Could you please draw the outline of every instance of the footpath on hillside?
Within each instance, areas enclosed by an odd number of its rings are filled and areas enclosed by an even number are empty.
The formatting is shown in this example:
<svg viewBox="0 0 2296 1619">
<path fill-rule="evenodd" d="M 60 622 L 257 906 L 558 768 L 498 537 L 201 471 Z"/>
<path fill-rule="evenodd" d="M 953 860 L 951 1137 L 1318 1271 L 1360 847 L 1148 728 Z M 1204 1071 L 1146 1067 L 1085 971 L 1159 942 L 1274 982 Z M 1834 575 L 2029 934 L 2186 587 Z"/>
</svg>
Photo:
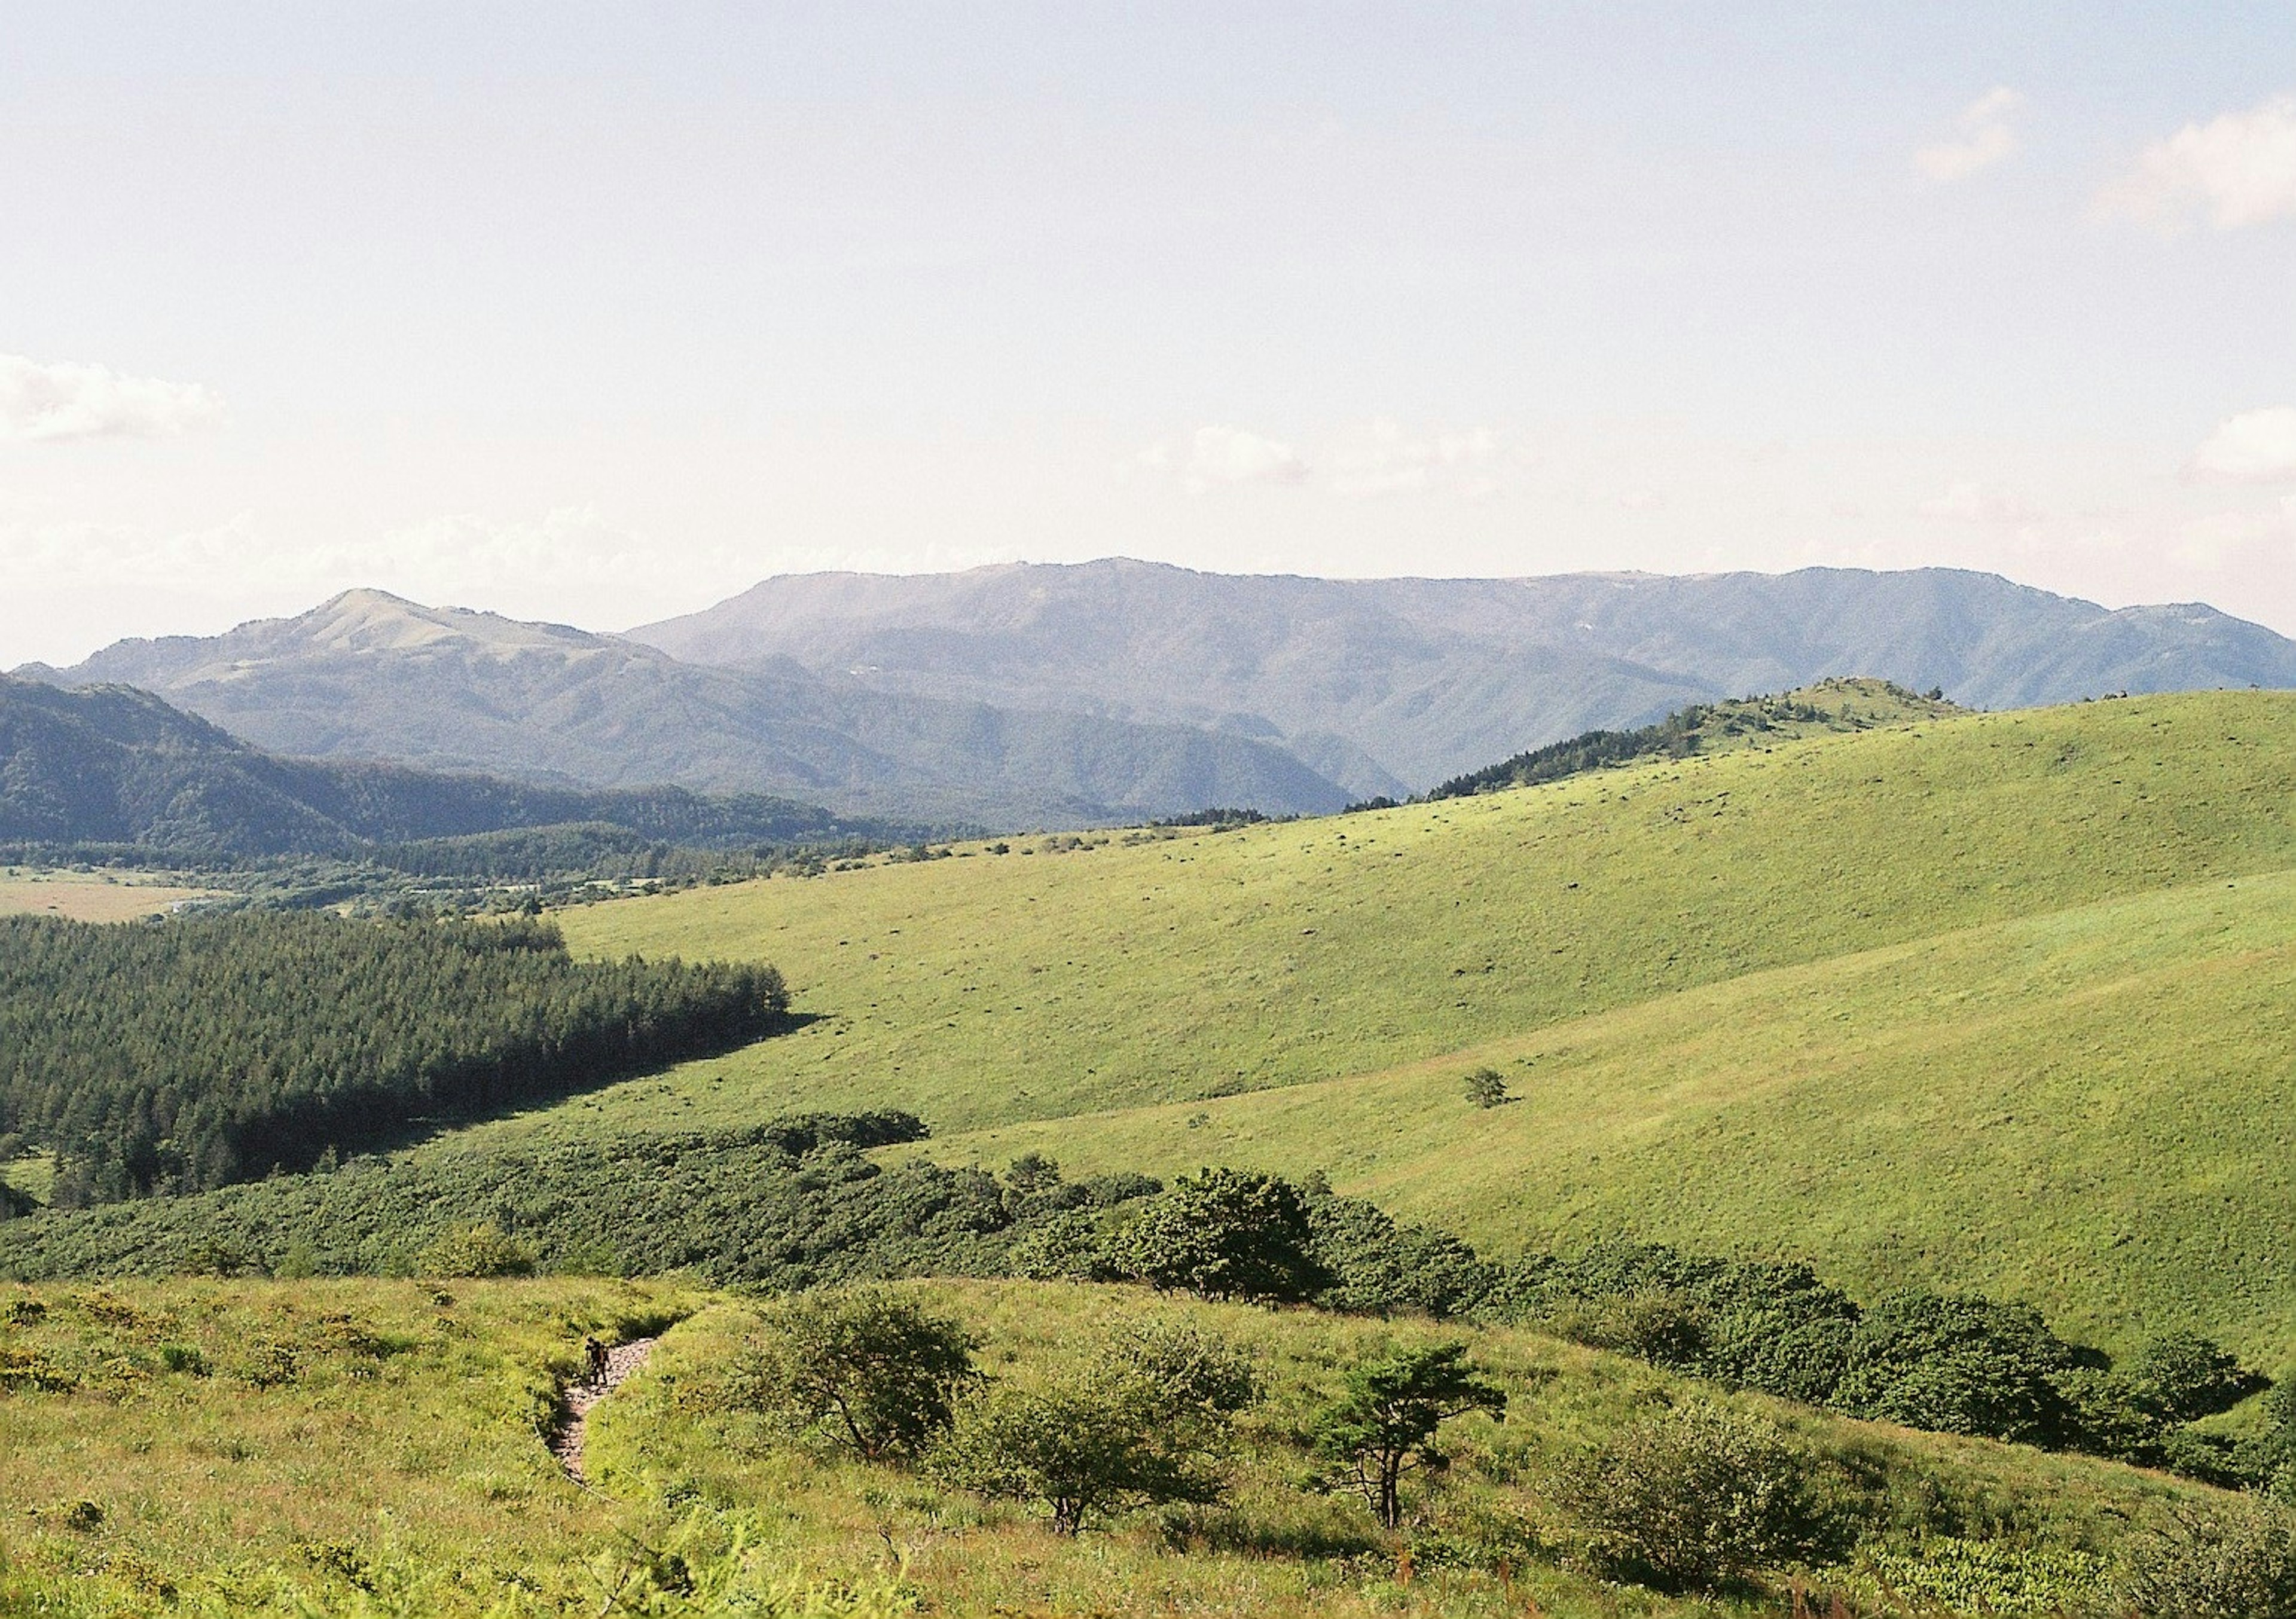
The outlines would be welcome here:
<svg viewBox="0 0 2296 1619">
<path fill-rule="evenodd" d="M 566 1388 L 563 1397 L 567 1414 L 548 1437 L 549 1447 L 569 1474 L 578 1484 L 587 1484 L 583 1470 L 583 1452 L 587 1414 L 597 1403 L 611 1393 L 643 1364 L 657 1340 L 652 1337 L 634 1339 L 607 1350 L 602 1367 Z"/>
</svg>

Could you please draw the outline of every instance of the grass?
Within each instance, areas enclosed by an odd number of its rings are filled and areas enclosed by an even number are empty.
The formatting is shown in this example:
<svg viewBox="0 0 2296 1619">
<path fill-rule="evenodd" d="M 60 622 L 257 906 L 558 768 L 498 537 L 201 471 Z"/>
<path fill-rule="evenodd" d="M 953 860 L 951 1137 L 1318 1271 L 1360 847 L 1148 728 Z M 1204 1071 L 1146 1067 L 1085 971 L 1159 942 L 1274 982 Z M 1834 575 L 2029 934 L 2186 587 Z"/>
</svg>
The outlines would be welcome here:
<svg viewBox="0 0 2296 1619">
<path fill-rule="evenodd" d="M 1505 1253 L 1528 1243 L 1567 1247 L 1625 1231 L 1705 1251 L 1819 1258 L 1829 1276 L 1869 1298 L 1906 1282 L 1972 1288 L 2038 1304 L 2061 1326 L 2120 1350 L 2170 1326 L 2216 1335 L 2279 1370 L 2296 1352 L 2296 1262 L 2284 1239 L 2296 1203 L 2296 872 L 2164 890 L 1770 971 L 1363 1075 L 1269 1092 L 1006 1126 L 929 1141 L 914 1149 L 947 1161 L 1001 1164 L 1027 1150 L 1047 1152 L 1077 1174 L 1130 1167 L 1166 1175 L 1208 1162 L 1329 1173 L 1335 1186 Z M 1515 1100 L 1487 1111 L 1467 1102 L 1462 1076 L 1486 1063 L 1505 1075 Z"/>
<path fill-rule="evenodd" d="M 0 1166 L 0 1182 L 29 1196 L 40 1204 L 46 1205 L 52 1199 L 56 1162 L 53 1154 L 29 1154 Z"/>
<path fill-rule="evenodd" d="M 610 1549 L 616 1510 L 581 1493 L 560 1476 L 537 1435 L 586 1333 L 649 1326 L 701 1302 L 675 1286 L 596 1282 L 447 1284 L 381 1282 L 232 1283 L 189 1280 L 110 1288 L 0 1288 L 0 1564 L 62 1603 L 62 1614 L 142 1614 L 181 1596 L 233 1613 L 283 1607 L 301 1592 L 330 1597 L 328 1612 L 358 1596 L 358 1587 L 424 1570 L 462 1570 L 472 1612 L 507 1592 L 595 1604 L 586 1553 Z"/>
<path fill-rule="evenodd" d="M 108 876 L 12 867 L 0 871 L 0 914 L 22 913 L 46 914 L 90 922 L 116 922 L 167 912 L 184 902 L 212 896 L 210 890 Z"/>
<path fill-rule="evenodd" d="M 1336 1185 L 1457 1226 L 1497 1250 L 1624 1232 L 1800 1255 L 1867 1292 L 1905 1277 L 2023 1296 L 2111 1345 L 2172 1322 L 2220 1334 L 2274 1365 L 2296 1358 L 2296 1292 L 2276 1236 L 2296 1215 L 2286 1163 L 2296 824 L 2296 695 L 2214 692 L 1954 718 L 1588 776 L 1544 788 L 1374 814 L 1052 853 L 980 854 L 622 902 L 565 914 L 577 950 L 769 957 L 791 976 L 808 1027 L 738 1054 L 482 1128 L 501 1134 L 718 1124 L 801 1108 L 905 1106 L 936 1126 L 935 1155 L 993 1160 L 1037 1148 L 1081 1169 L 1228 1161 L 1331 1172 Z M 1523 1100 L 1488 1114 L 1465 1108 L 1457 1075 L 1484 1060 L 1501 1065 Z"/>
<path fill-rule="evenodd" d="M 209 1280 L 98 1288 L 0 1288 L 0 1610 L 108 1618 L 159 1611 L 477 1614 L 642 1611 L 631 1593 L 675 1551 L 701 1572 L 734 1547 L 768 1579 L 906 1586 L 931 1612 L 1545 1615 L 1575 1616 L 1777 1612 L 1777 1603 L 1671 1600 L 1578 1572 L 1571 1525 L 1552 1503 L 1555 1468 L 1622 1424 L 1694 1391 L 1654 1370 L 1511 1329 L 1472 1331 L 1474 1355 L 1511 1392 L 1510 1419 L 1455 1424 L 1453 1472 L 1413 1494 L 1415 1524 L 1401 1540 L 1378 1534 L 1358 1505 L 1300 1490 L 1308 1462 L 1295 1431 L 1351 1363 L 1389 1346 L 1458 1329 L 1162 1300 L 1136 1290 L 1010 1283 L 912 1284 L 973 1331 L 990 1374 L 1026 1381 L 1088 1348 L 1116 1321 L 1146 1312 L 1188 1315 L 1253 1351 L 1270 1398 L 1245 1424 L 1242 1470 L 1226 1507 L 1140 1513 L 1069 1542 L 1019 1507 L 991 1505 L 905 1474 L 789 1448 L 725 1400 L 725 1360 L 756 1319 L 743 1301 L 676 1288 L 584 1281 L 261 1283 Z M 2112 1464 L 1843 1421 L 1770 1402 L 1745 1399 L 1826 1457 L 1826 1490 L 1864 1510 L 1871 1533 L 1903 1549 L 1925 1530 L 2036 1548 L 2109 1552 L 2128 1528 L 2209 1492 Z M 652 1330 L 672 1318 L 652 1361 L 591 1418 L 588 1493 L 558 1476 L 537 1431 L 585 1333 Z"/>
</svg>

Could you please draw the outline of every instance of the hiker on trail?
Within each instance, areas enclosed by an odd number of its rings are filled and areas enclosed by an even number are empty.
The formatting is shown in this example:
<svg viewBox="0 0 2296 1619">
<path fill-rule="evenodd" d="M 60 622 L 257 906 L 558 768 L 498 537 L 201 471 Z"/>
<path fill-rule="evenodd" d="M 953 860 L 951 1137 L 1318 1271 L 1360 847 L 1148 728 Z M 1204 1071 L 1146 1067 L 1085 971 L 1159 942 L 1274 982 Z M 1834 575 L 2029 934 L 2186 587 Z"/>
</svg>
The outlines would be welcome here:
<svg viewBox="0 0 2296 1619">
<path fill-rule="evenodd" d="M 606 1347 L 595 1336 L 586 1337 L 583 1347 L 586 1370 L 586 1380 L 594 1384 L 603 1384 L 609 1370 L 610 1355 Z"/>
</svg>

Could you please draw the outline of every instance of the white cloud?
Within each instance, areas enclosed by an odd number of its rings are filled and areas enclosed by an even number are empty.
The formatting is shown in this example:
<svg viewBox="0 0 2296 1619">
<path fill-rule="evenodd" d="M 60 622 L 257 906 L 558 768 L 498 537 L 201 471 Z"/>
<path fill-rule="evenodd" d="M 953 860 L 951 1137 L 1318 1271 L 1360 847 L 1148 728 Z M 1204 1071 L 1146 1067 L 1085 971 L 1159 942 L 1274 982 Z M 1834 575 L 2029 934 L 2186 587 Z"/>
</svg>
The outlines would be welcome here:
<svg viewBox="0 0 2296 1619">
<path fill-rule="evenodd" d="M 1982 526 L 2021 526 L 2036 522 L 2045 515 L 2022 496 L 2011 490 L 1974 482 L 1956 480 L 1941 494 L 1918 505 L 1919 515 Z"/>
<path fill-rule="evenodd" d="M 1437 485 L 1438 474 L 1447 470 L 1480 467 L 1489 461 L 1496 449 L 1496 438 L 1488 428 L 1412 437 L 1392 420 L 1380 419 L 1349 437 L 1336 454 L 1331 490 L 1343 498 L 1364 499 L 1427 491 Z M 1479 497 L 1496 491 L 1488 479 L 1475 479 L 1472 493 Z"/>
<path fill-rule="evenodd" d="M 2102 213 L 2173 232 L 2183 227 L 2195 212 L 2203 212 L 2217 228 L 2228 230 L 2296 215 L 2296 96 L 2284 96 L 2245 112 L 2222 115 L 2206 125 L 2193 124 L 2144 151 L 2128 173 L 2100 192 L 2097 201 Z"/>
<path fill-rule="evenodd" d="M 1298 485 L 1307 480 L 1308 465 L 1289 445 L 1244 430 L 1215 425 L 1200 428 L 1193 436 L 1186 465 L 1189 487 L 1199 492 L 1212 486 L 1252 483 Z"/>
<path fill-rule="evenodd" d="M 123 376 L 103 366 L 67 362 L 45 364 L 18 356 L 0 356 L 0 439 L 37 440 L 102 437 L 164 437 L 220 424 L 224 415 L 223 402 L 204 386 Z"/>
<path fill-rule="evenodd" d="M 2171 560 L 2187 568 L 2218 573 L 2238 565 L 2285 567 L 2296 559 L 2296 496 L 2290 496 L 2266 509 L 2215 512 L 2187 520 L 2173 535 L 2165 552 Z M 2235 604 L 2227 610 L 2242 610 Z"/>
<path fill-rule="evenodd" d="M 2296 481 L 2296 407 L 2284 406 L 2255 410 L 2234 415 L 2222 421 L 2195 452 L 2187 470 L 2194 475 L 2206 479 L 2237 482 Z"/>
<path fill-rule="evenodd" d="M 1993 89 L 1964 109 L 1956 120 L 1956 137 L 1920 148 L 1913 159 L 1915 168 L 1933 182 L 1945 183 L 1965 177 L 2002 160 L 2018 149 L 2018 137 L 2011 121 L 2026 107 L 2025 97 L 2003 86 Z"/>
</svg>

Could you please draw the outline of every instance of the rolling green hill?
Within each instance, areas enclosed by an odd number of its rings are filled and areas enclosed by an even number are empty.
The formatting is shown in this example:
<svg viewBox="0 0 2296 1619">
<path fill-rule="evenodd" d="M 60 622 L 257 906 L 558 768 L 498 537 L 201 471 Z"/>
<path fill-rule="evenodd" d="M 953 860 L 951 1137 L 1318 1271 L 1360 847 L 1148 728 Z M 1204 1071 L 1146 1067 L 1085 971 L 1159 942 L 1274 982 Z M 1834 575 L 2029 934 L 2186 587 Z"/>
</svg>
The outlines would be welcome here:
<svg viewBox="0 0 2296 1619">
<path fill-rule="evenodd" d="M 2296 1215 L 2279 1129 L 2293 1075 L 2289 1015 L 2296 869 L 2296 696 L 2209 693 L 1960 718 L 1584 776 L 1538 789 L 1324 821 L 899 865 L 623 903 L 568 914 L 575 948 L 807 961 L 796 1003 L 819 1019 L 791 1037 L 482 1132 L 710 1126 L 808 1108 L 906 1107 L 936 1125 L 933 1157 L 1043 1149 L 1083 1168 L 1249 1160 L 1332 1179 L 1489 1243 L 1619 1232 L 1807 1257 L 1860 1286 L 1911 1277 L 2025 1296 L 2113 1345 L 2169 1320 L 2199 1325 L 2276 1364 L 2296 1348 L 2296 1297 L 2271 1239 Z M 1496 1059 L 1523 1100 L 1470 1113 L 1459 1075 Z"/>
</svg>

